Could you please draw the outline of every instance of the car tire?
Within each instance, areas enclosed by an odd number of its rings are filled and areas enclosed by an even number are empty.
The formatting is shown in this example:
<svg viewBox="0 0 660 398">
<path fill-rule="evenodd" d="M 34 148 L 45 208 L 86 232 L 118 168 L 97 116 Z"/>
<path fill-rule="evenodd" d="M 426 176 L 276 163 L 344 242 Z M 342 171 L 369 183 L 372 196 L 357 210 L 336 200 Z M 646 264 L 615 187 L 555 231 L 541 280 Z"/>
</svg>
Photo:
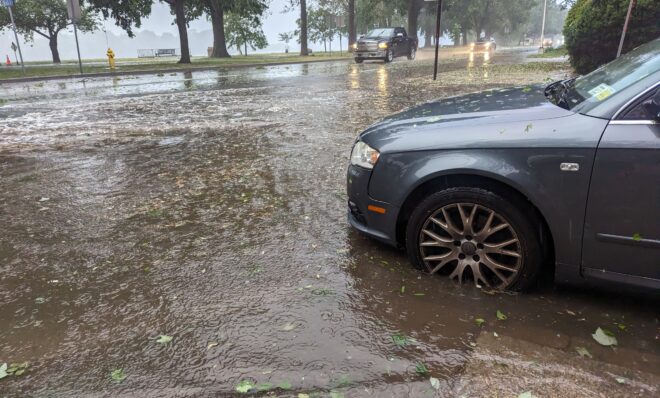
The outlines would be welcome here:
<svg viewBox="0 0 660 398">
<path fill-rule="evenodd" d="M 355 62 L 359 64 L 363 63 L 364 59 L 360 58 L 355 58 Z"/>
<path fill-rule="evenodd" d="M 539 223 L 523 201 L 507 198 L 488 190 L 472 187 L 458 187 L 443 190 L 428 196 L 413 210 L 406 227 L 406 248 L 410 261 L 418 268 L 431 273 L 443 274 L 462 283 L 471 275 L 475 284 L 500 290 L 522 291 L 527 290 L 535 284 L 542 265 L 542 250 L 536 227 Z"/>
<path fill-rule="evenodd" d="M 384 59 L 385 64 L 386 63 L 389 63 L 393 61 L 393 54 L 391 50 L 387 50 L 386 55 Z"/>
<path fill-rule="evenodd" d="M 415 60 L 416 56 L 416 50 L 413 46 L 410 51 L 408 55 L 408 60 Z"/>
</svg>

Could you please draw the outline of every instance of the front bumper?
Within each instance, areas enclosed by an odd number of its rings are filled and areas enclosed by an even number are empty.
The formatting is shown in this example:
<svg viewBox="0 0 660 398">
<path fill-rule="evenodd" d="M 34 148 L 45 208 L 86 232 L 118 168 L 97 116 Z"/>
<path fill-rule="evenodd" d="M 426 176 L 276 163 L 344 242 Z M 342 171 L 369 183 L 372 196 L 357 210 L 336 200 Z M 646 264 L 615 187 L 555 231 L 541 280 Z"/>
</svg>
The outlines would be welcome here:
<svg viewBox="0 0 660 398">
<path fill-rule="evenodd" d="M 365 59 L 374 58 L 385 58 L 387 54 L 387 50 L 367 51 L 361 51 L 359 50 L 354 52 L 354 56 L 357 58 Z"/>
<path fill-rule="evenodd" d="M 347 174 L 348 212 L 348 222 L 357 230 L 366 235 L 377 239 L 390 245 L 397 246 L 396 231 L 396 227 L 399 208 L 388 203 L 382 202 L 375 200 L 368 195 L 368 186 L 372 171 L 358 166 L 350 165 Z M 384 210 L 384 213 L 370 210 L 370 205 Z"/>
</svg>

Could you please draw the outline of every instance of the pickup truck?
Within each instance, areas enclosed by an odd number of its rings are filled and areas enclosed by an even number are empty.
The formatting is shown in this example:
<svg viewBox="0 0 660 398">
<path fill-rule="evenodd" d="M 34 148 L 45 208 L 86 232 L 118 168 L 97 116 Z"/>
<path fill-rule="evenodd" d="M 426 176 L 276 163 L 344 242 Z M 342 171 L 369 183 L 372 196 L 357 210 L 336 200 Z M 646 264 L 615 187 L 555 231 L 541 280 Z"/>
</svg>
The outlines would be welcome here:
<svg viewBox="0 0 660 398">
<path fill-rule="evenodd" d="M 386 62 L 391 62 L 396 57 L 407 56 L 409 60 L 414 60 L 418 46 L 418 42 L 417 38 L 408 36 L 405 29 L 401 27 L 392 27 L 388 28 L 378 28 L 372 30 L 358 40 L 353 46 L 354 54 L 356 63 L 361 63 L 366 59 L 381 59 Z"/>
</svg>

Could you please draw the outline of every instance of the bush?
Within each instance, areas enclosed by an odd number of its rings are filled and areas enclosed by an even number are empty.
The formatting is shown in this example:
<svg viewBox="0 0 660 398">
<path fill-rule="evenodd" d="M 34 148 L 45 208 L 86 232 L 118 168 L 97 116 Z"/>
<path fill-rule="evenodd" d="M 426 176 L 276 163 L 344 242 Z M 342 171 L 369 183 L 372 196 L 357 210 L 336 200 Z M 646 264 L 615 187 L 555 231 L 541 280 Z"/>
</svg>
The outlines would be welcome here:
<svg viewBox="0 0 660 398">
<path fill-rule="evenodd" d="M 629 3 L 629 0 L 578 0 L 569 12 L 564 25 L 563 33 L 565 37 L 565 44 L 569 54 L 571 64 L 579 74 L 585 74 L 614 59 L 616 55 Z M 660 0 L 637 0 L 637 4 L 632 12 L 623 48 L 623 53 L 660 36 Z"/>
</svg>

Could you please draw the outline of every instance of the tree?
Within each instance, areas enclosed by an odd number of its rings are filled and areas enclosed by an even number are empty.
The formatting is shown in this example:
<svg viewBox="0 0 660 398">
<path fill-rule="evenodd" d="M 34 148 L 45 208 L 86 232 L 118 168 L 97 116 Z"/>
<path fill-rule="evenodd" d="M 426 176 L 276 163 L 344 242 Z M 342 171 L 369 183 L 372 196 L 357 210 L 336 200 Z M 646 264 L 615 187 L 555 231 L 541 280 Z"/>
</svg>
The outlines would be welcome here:
<svg viewBox="0 0 660 398">
<path fill-rule="evenodd" d="M 587 73 L 616 58 L 620 37 L 628 9 L 629 0 L 578 0 L 568 13 L 563 31 L 571 64 L 577 72 L 582 74 Z M 624 44 L 623 51 L 626 52 L 644 43 L 652 40 L 660 36 L 660 8 L 657 0 L 637 0 L 636 5 L 632 12 Z"/>
<path fill-rule="evenodd" d="M 294 37 L 294 33 L 290 32 L 284 32 L 279 34 L 279 39 L 280 41 L 285 43 L 286 46 L 285 51 L 287 54 L 289 50 L 289 43 Z"/>
<path fill-rule="evenodd" d="M 306 0 L 299 0 L 300 6 L 300 39 L 301 49 L 300 56 L 309 56 L 308 41 L 307 10 L 307 5 Z"/>
<path fill-rule="evenodd" d="M 242 55 L 248 56 L 248 46 L 253 50 L 265 48 L 268 44 L 262 29 L 261 20 L 242 16 L 235 13 L 228 13 L 225 19 L 225 31 L 228 43 L 230 47 L 235 47 Z"/>
<path fill-rule="evenodd" d="M 104 19 L 114 19 L 117 26 L 121 27 L 127 33 L 129 37 L 134 37 L 133 27 L 140 28 L 142 18 L 149 16 L 151 13 L 151 8 L 154 0 L 132 0 L 128 1 L 124 0 L 120 1 L 114 0 L 81 0 L 81 3 L 88 4 L 91 9 L 100 12 Z"/>
<path fill-rule="evenodd" d="M 179 63 L 183 64 L 187 64 L 191 63 L 189 45 L 187 30 L 189 20 L 194 19 L 194 15 L 199 16 L 199 10 L 192 8 L 188 8 L 189 12 L 187 16 L 185 0 L 159 0 L 169 5 L 171 9 L 171 13 L 175 16 L 175 23 L 177 27 L 179 35 L 181 56 L 180 57 Z"/>
<path fill-rule="evenodd" d="M 24 36 L 26 41 L 30 41 L 34 40 L 34 34 L 44 37 L 49 41 L 49 46 L 51 51 L 53 63 L 59 64 L 61 61 L 58 48 L 58 34 L 72 24 L 69 19 L 65 0 L 22 0 L 17 2 L 13 10 L 17 30 L 21 32 Z M 90 32 L 96 29 L 96 17 L 94 13 L 85 7 L 82 10 L 82 18 L 77 24 L 77 28 L 84 32 Z M 10 27 L 10 19 L 8 11 L 5 7 L 0 7 L 0 30 Z"/>
</svg>

